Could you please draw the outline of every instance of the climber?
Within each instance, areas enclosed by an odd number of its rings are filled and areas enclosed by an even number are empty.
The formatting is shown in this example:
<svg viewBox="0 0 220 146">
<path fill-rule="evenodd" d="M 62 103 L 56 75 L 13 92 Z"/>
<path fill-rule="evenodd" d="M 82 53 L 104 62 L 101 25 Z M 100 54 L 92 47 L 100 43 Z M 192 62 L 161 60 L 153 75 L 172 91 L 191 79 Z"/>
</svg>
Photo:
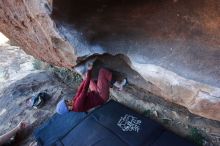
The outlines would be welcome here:
<svg viewBox="0 0 220 146">
<path fill-rule="evenodd" d="M 93 66 L 93 63 L 89 63 L 87 66 L 87 70 L 88 70 L 83 77 L 83 81 L 78 89 L 78 90 L 73 100 L 62 100 L 57 104 L 56 111 L 57 113 L 62 114 L 69 112 L 67 111 L 83 112 L 87 111 L 92 108 L 102 104 L 106 102 L 109 98 L 109 89 L 112 81 L 112 72 L 102 67 L 99 71 L 97 83 L 96 84 L 95 80 L 91 79 L 91 74 Z M 119 89 L 121 90 L 126 83 L 126 79 L 124 79 L 121 83 L 117 82 L 117 81 L 112 83 L 114 85 Z M 91 91 L 87 92 L 89 87 Z"/>
<path fill-rule="evenodd" d="M 12 144 L 15 140 L 16 142 L 16 136 L 21 133 L 21 135 L 26 128 L 27 130 L 28 124 L 28 123 L 21 121 L 23 122 L 21 122 L 13 129 L 5 134 L 1 136 L 0 137 L 0 146 L 14 145 Z"/>
</svg>

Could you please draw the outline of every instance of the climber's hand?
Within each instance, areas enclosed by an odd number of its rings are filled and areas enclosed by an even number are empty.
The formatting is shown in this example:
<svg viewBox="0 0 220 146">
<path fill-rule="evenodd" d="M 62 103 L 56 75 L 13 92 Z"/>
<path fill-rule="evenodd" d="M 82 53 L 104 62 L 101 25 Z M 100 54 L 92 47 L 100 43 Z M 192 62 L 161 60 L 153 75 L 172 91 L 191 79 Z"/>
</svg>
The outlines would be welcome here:
<svg viewBox="0 0 220 146">
<path fill-rule="evenodd" d="M 87 69 L 90 70 L 92 70 L 93 66 L 93 62 L 89 62 L 87 65 Z"/>
</svg>

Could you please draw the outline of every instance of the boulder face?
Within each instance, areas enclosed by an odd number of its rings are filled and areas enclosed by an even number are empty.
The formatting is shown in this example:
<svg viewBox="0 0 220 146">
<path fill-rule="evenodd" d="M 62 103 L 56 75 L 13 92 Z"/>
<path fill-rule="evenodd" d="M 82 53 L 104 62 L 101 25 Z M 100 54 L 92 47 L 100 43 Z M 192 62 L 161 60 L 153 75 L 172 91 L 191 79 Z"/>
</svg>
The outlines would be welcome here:
<svg viewBox="0 0 220 146">
<path fill-rule="evenodd" d="M 25 52 L 32 55 L 37 58 L 47 62 L 53 64 L 61 66 L 72 66 L 76 59 L 74 52 L 74 50 L 70 44 L 61 37 L 54 24 L 50 17 L 50 2 L 45 0 L 41 0 L 37 1 L 33 0 L 20 0 L 16 1 L 0 0 L 0 31 L 4 33 L 7 37 L 14 41 L 19 45 L 22 46 Z"/>
<path fill-rule="evenodd" d="M 87 59 L 91 56 L 98 56 L 107 66 L 127 74 L 129 82 L 169 101 L 183 106 L 193 113 L 214 120 L 220 121 L 220 113 L 215 111 L 220 111 L 220 4 L 220 0 L 196 0 L 192 1 L 184 0 L 158 0 L 154 1 L 138 0 L 120 0 L 116 1 L 110 0 L 62 0 L 18 0 L 14 1 L 4 0 L 0 0 L 0 31 L 23 47 L 26 52 L 37 58 L 52 64 L 69 68 Z"/>
</svg>

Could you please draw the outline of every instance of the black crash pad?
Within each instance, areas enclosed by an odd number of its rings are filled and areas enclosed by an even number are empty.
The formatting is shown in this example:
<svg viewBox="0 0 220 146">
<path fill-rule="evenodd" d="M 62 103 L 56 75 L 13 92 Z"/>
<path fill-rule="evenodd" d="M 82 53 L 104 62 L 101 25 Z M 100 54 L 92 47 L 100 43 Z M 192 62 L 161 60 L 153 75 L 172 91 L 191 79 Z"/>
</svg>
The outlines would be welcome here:
<svg viewBox="0 0 220 146">
<path fill-rule="evenodd" d="M 172 146 L 176 145 L 181 146 L 193 146 L 193 144 L 178 136 L 166 130 L 160 125 L 158 123 L 143 116 L 126 107 L 121 104 L 114 101 L 109 101 L 109 102 L 98 108 L 85 116 L 79 115 L 75 117 L 78 119 L 74 125 L 69 125 L 68 131 L 68 133 L 66 130 L 62 137 L 57 138 L 52 145 L 61 146 Z M 62 120 L 66 120 L 68 118 L 68 114 L 64 116 L 59 116 Z M 38 137 L 43 133 L 42 131 L 40 135 L 38 131 Z M 48 125 L 40 130 L 45 128 L 51 124 L 47 124 Z M 73 118 L 74 116 L 69 116 L 69 118 Z M 44 143 L 41 138 L 41 144 Z M 47 133 L 46 129 L 43 131 Z M 80 119 L 78 116 L 81 116 Z"/>
<path fill-rule="evenodd" d="M 87 145 L 85 144 L 92 145 L 96 144 L 102 140 L 102 145 L 120 145 L 118 146 L 124 145 L 137 146 L 142 145 L 146 143 L 151 143 L 157 139 L 164 130 L 160 125 L 153 121 L 142 116 L 122 105 L 116 102 L 110 101 L 110 102 L 88 115 L 88 117 L 82 122 L 73 130 L 67 135 L 62 139 L 62 143 L 66 146 L 77 145 Z M 111 143 L 108 141 L 104 142 L 103 139 L 108 139 L 111 138 Z M 114 142 L 118 141 L 118 143 Z"/>
</svg>

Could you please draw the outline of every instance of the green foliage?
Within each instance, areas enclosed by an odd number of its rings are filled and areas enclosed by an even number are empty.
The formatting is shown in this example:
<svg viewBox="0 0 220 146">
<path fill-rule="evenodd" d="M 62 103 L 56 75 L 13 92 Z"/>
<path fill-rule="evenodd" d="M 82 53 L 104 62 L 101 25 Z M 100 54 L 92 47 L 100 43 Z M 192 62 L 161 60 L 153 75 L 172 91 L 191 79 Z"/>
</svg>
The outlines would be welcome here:
<svg viewBox="0 0 220 146">
<path fill-rule="evenodd" d="M 151 110 L 146 110 L 143 112 L 144 116 L 149 117 L 151 116 Z"/>
<path fill-rule="evenodd" d="M 190 134 L 189 137 L 193 142 L 199 146 L 202 146 L 204 142 L 204 138 L 197 128 L 193 128 L 190 130 Z"/>
<path fill-rule="evenodd" d="M 38 70 L 42 69 L 43 63 L 43 62 L 37 59 L 36 58 L 32 64 L 34 69 Z"/>
<path fill-rule="evenodd" d="M 162 119 L 162 123 L 166 125 L 168 125 L 169 124 L 171 120 L 169 119 Z"/>
<path fill-rule="evenodd" d="M 34 69 L 39 70 L 48 70 L 52 72 L 56 75 L 65 83 L 70 86 L 73 86 L 73 84 L 82 82 L 82 79 L 80 75 L 75 72 L 74 72 L 69 69 L 60 67 L 56 67 L 43 62 L 37 59 L 36 58 L 32 64 Z"/>
<path fill-rule="evenodd" d="M 63 80 L 63 82 L 67 83 L 68 85 L 72 86 L 72 84 L 77 83 L 83 82 L 82 81 L 82 79 L 80 75 L 75 72 L 71 71 L 70 69 L 55 67 L 51 66 L 49 69 L 50 71 L 56 74 L 59 78 Z"/>
</svg>

